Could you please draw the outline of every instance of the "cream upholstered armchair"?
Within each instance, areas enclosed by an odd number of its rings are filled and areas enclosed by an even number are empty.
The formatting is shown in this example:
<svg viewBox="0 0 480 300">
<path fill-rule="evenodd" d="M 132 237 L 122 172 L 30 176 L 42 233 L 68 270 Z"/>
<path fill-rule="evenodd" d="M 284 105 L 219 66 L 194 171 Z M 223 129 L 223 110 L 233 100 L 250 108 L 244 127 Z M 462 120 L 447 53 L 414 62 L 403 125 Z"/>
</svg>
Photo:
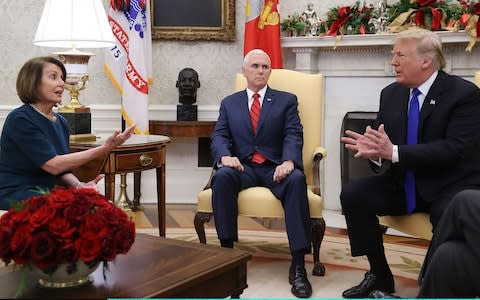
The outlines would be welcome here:
<svg viewBox="0 0 480 300">
<path fill-rule="evenodd" d="M 412 215 L 394 216 L 383 216 L 379 218 L 380 224 L 388 228 L 389 227 L 410 235 L 418 237 L 427 240 L 431 240 L 432 236 L 432 225 L 429 219 L 429 214 L 425 213 L 413 213 Z M 475 73 L 475 81 L 476 85 L 480 87 L 480 71 Z"/>
<path fill-rule="evenodd" d="M 380 224 L 388 228 L 392 228 L 404 233 L 427 240 L 431 240 L 432 236 L 432 225 L 430 221 L 428 213 L 417 212 L 410 215 L 392 216 L 385 216 L 379 217 Z"/>
<path fill-rule="evenodd" d="M 321 147 L 323 120 L 323 76 L 319 74 L 307 74 L 289 70 L 276 69 L 272 71 L 268 84 L 272 88 L 287 91 L 297 95 L 299 105 L 298 107 L 304 135 L 303 157 L 304 169 L 308 186 L 308 196 L 312 229 L 312 241 L 314 261 L 313 275 L 323 276 L 326 268 L 319 262 L 319 251 L 325 230 L 325 223 L 322 215 L 323 203 L 320 191 L 320 175 L 319 171 L 321 159 L 325 157 L 327 151 Z M 266 218 L 284 218 L 284 212 L 280 201 L 265 187 L 253 187 L 240 191 L 238 199 L 238 215 L 242 216 Z M 204 224 L 212 218 L 212 193 L 209 182 L 203 191 L 199 193 L 197 211 L 194 220 L 195 228 L 201 243 L 206 243 Z M 242 74 L 236 74 L 236 91 L 246 88 L 246 81 Z"/>
</svg>

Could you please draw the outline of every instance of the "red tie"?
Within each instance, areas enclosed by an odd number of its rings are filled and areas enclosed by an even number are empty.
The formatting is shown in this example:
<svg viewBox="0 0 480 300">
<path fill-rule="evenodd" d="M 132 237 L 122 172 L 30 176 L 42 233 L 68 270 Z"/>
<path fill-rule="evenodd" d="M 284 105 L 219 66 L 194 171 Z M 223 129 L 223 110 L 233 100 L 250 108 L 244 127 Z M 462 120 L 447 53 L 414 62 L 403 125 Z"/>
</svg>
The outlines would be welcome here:
<svg viewBox="0 0 480 300">
<path fill-rule="evenodd" d="M 252 124 L 253 129 L 253 133 L 256 134 L 256 131 L 260 114 L 261 110 L 259 98 L 261 96 L 257 93 L 256 92 L 253 96 L 253 102 L 250 111 L 250 116 Z M 261 164 L 266 161 L 266 158 L 261 154 L 257 152 L 254 152 L 251 160 L 256 163 Z"/>
</svg>

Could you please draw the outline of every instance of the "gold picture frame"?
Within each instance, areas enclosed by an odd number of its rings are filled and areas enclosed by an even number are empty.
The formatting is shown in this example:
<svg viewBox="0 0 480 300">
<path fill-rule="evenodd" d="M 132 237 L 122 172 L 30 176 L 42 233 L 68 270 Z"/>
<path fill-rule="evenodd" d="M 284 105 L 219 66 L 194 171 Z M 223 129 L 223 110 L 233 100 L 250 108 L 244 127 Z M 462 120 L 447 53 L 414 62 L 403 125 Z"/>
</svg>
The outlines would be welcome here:
<svg viewBox="0 0 480 300">
<path fill-rule="evenodd" d="M 152 39 L 181 40 L 204 40 L 235 41 L 235 0 L 151 0 L 151 10 Z"/>
</svg>

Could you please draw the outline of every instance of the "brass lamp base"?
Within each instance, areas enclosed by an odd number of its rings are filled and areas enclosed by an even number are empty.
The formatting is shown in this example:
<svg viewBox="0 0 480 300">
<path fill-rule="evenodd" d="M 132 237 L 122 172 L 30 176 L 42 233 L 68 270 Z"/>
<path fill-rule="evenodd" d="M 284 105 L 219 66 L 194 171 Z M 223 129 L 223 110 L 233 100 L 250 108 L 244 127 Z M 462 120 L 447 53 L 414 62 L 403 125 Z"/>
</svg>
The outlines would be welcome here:
<svg viewBox="0 0 480 300">
<path fill-rule="evenodd" d="M 59 113 L 90 113 L 90 108 L 86 106 L 80 104 L 79 106 L 75 106 L 68 104 L 67 105 L 59 107 L 58 110 Z"/>
<path fill-rule="evenodd" d="M 72 142 L 91 142 L 96 140 L 97 136 L 91 133 L 87 133 L 89 134 L 73 134 L 69 136 L 69 141 Z"/>
<path fill-rule="evenodd" d="M 96 141 L 96 136 L 91 133 L 91 117 L 90 108 L 83 105 L 79 107 L 73 107 L 65 106 L 58 109 L 59 114 L 65 118 L 69 124 L 70 128 L 70 142 L 81 142 Z"/>
</svg>

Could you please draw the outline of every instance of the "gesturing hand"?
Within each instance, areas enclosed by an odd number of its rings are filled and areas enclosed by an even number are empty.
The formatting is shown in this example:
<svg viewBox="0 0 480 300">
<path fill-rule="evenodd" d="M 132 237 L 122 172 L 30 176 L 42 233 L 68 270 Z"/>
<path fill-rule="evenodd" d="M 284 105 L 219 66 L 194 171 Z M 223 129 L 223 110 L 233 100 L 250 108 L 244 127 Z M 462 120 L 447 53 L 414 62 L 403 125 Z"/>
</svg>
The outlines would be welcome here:
<svg viewBox="0 0 480 300">
<path fill-rule="evenodd" d="M 365 134 L 363 135 L 367 138 L 373 143 L 372 149 L 371 149 L 366 153 L 374 156 L 373 158 L 369 157 L 369 158 L 374 159 L 383 158 L 381 159 L 392 160 L 393 145 L 385 131 L 384 124 L 381 124 L 377 131 L 368 126 Z"/>
<path fill-rule="evenodd" d="M 111 150 L 120 145 L 130 138 L 135 128 L 135 124 L 133 124 L 127 128 L 121 133 L 117 130 L 114 131 L 110 137 L 109 136 L 104 144 L 104 146 L 108 148 L 107 149 Z"/>
<path fill-rule="evenodd" d="M 366 131 L 363 135 L 350 130 L 345 130 L 346 137 L 342 137 L 341 139 L 347 149 L 356 151 L 354 158 L 363 158 L 377 160 L 380 158 L 391 160 L 392 156 L 392 151 L 393 145 L 390 140 L 384 129 L 384 125 L 382 123 L 377 131 L 369 126 L 367 126 Z"/>
<path fill-rule="evenodd" d="M 105 175 L 101 174 L 94 179 L 90 181 L 85 183 L 81 182 L 77 185 L 77 188 L 87 188 L 92 189 L 98 192 L 99 192 L 98 186 L 98 182 L 104 178 L 104 176 Z"/>
</svg>

